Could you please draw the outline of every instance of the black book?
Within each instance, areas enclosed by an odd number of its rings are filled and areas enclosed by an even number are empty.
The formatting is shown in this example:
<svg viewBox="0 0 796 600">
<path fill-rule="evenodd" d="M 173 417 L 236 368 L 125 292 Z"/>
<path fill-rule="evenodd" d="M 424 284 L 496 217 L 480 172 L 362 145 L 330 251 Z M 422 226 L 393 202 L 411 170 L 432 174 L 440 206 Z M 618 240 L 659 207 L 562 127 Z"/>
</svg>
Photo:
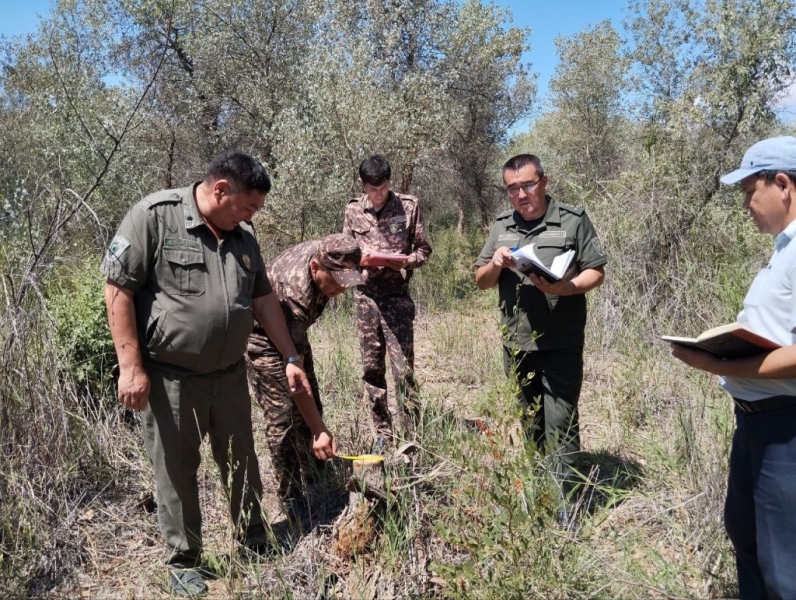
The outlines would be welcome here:
<svg viewBox="0 0 796 600">
<path fill-rule="evenodd" d="M 559 281 L 564 277 L 575 255 L 575 250 L 569 250 L 559 255 L 554 258 L 550 267 L 545 266 L 535 253 L 533 248 L 534 244 L 530 244 L 517 249 L 512 252 L 512 257 L 515 261 L 517 270 L 526 275 L 533 273 L 554 283 Z"/>
</svg>

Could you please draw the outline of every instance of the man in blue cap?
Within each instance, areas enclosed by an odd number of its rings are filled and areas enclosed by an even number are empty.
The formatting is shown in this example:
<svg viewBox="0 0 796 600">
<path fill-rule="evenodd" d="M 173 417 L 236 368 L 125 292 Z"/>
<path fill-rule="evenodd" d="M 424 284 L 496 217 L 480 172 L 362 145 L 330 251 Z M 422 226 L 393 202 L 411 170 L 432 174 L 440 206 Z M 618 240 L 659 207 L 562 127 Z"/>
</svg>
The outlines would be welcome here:
<svg viewBox="0 0 796 600">
<path fill-rule="evenodd" d="M 734 398 L 736 427 L 731 449 L 725 515 L 725 526 L 735 550 L 740 594 L 741 599 L 796 599 L 796 423 L 796 267 L 796 145 L 796 136 L 768 138 L 753 145 L 744 156 L 740 168 L 722 177 L 721 182 L 728 185 L 740 184 L 744 197 L 743 206 L 761 232 L 776 236 L 776 246 L 770 261 L 756 276 L 746 296 L 737 321 L 781 345 L 779 349 L 752 357 L 724 360 L 707 353 L 672 344 L 672 355 L 691 366 L 720 376 L 722 387 Z"/>
</svg>

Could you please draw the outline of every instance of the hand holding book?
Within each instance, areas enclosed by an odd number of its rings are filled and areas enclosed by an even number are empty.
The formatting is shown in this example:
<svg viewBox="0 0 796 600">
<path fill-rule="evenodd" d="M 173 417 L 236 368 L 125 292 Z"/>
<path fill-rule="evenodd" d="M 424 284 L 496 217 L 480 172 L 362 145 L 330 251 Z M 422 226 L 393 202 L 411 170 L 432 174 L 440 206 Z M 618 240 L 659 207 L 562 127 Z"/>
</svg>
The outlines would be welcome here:
<svg viewBox="0 0 796 600">
<path fill-rule="evenodd" d="M 779 344 L 753 331 L 744 325 L 737 323 L 732 323 L 707 330 L 695 338 L 671 336 L 661 336 L 662 340 L 710 353 L 720 358 L 733 359 L 765 353 L 781 347 Z"/>
<path fill-rule="evenodd" d="M 543 278 L 552 283 L 558 282 L 562 280 L 567 272 L 575 256 L 575 251 L 571 249 L 559 255 L 554 258 L 550 267 L 545 266 L 541 260 L 534 251 L 534 244 L 530 244 L 511 251 L 511 256 L 515 263 L 517 270 L 526 275 L 533 273 Z"/>
<path fill-rule="evenodd" d="M 390 267 L 396 269 L 404 268 L 410 259 L 409 255 L 394 253 L 383 253 L 364 251 L 360 263 L 361 266 L 379 267 Z"/>
</svg>

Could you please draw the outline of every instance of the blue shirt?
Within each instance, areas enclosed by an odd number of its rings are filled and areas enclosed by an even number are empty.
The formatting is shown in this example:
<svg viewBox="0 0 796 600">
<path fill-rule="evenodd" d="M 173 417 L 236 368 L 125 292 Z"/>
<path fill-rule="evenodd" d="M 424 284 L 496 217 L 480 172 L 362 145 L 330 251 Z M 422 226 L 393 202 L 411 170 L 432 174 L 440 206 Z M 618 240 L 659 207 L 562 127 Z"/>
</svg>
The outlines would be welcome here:
<svg viewBox="0 0 796 600">
<path fill-rule="evenodd" d="M 793 294 L 796 283 L 796 243 L 792 243 L 796 232 L 796 221 L 792 221 L 776 238 L 775 250 L 768 264 L 756 276 L 744 300 L 743 310 L 738 314 L 737 321 L 783 346 L 789 346 L 796 343 L 796 299 Z M 758 400 L 778 395 L 796 396 L 796 379 L 773 379 L 738 377 L 721 377 L 722 387 L 734 397 L 749 401 Z"/>
</svg>

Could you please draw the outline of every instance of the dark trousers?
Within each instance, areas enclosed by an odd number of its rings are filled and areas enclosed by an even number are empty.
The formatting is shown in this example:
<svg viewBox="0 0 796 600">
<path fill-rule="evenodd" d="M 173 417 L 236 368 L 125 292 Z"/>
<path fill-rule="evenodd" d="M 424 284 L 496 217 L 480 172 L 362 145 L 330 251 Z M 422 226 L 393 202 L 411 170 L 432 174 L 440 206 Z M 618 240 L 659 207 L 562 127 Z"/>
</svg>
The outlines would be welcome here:
<svg viewBox="0 0 796 600">
<path fill-rule="evenodd" d="M 195 375 L 179 375 L 147 365 L 146 369 L 151 381 L 149 403 L 142 416 L 145 446 L 153 467 L 156 481 L 159 527 L 169 549 L 168 565 L 191 568 L 200 562 L 202 547 L 202 525 L 197 474 L 201 459 L 200 446 L 205 435 L 209 435 L 213 457 L 219 468 L 222 482 L 229 495 L 229 508 L 235 526 L 246 530 L 238 532 L 241 541 L 261 533 L 263 526 L 260 504 L 262 485 L 254 445 L 251 418 L 251 406 L 247 383 L 244 359 L 235 365 L 217 373 Z"/>
<path fill-rule="evenodd" d="M 736 553 L 740 598 L 744 600 L 796 600 L 796 397 L 793 406 L 765 412 L 746 413 L 737 408 L 735 412 L 737 428 L 733 437 L 729 468 L 728 491 L 725 506 L 725 526 Z"/>
<path fill-rule="evenodd" d="M 568 499 L 578 479 L 574 472 L 574 468 L 580 448 L 578 402 L 583 378 L 583 357 L 582 348 L 521 352 L 513 357 L 504 346 L 504 367 L 508 376 L 516 375 L 520 388 L 517 398 L 523 413 L 522 419 L 526 437 L 534 442 L 541 453 L 547 456 L 556 481 L 561 487 L 564 499 Z"/>
</svg>

